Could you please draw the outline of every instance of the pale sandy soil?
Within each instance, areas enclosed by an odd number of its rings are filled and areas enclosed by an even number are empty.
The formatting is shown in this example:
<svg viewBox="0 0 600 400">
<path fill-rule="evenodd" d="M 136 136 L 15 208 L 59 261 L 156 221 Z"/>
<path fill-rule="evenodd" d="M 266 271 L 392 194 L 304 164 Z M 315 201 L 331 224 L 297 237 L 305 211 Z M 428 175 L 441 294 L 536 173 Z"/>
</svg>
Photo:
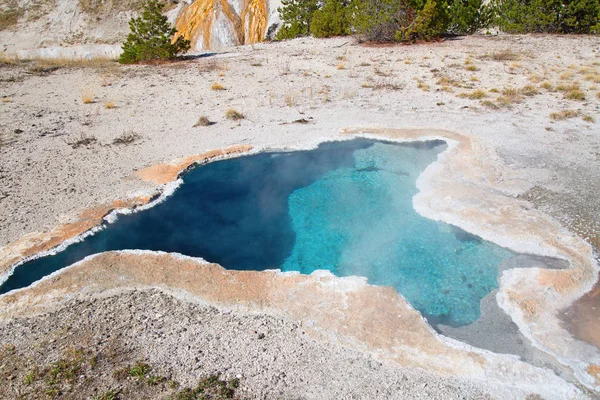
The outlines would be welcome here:
<svg viewBox="0 0 600 400">
<path fill-rule="evenodd" d="M 236 144 L 270 148 L 305 146 L 319 139 L 336 136 L 344 127 L 431 127 L 453 130 L 477 139 L 496 162 L 511 168 L 519 179 L 512 182 L 509 195 L 524 198 L 596 246 L 600 243 L 600 180 L 600 130 L 596 121 L 600 118 L 600 39 L 591 37 L 505 36 L 497 37 L 473 37 L 422 46 L 365 47 L 349 39 L 314 40 L 310 39 L 232 49 L 181 63 L 158 66 L 121 67 L 116 65 L 43 71 L 31 64 L 0 67 L 0 135 L 0 246 L 8 244 L 27 233 L 48 230 L 75 217 L 92 206 L 155 191 L 158 186 L 136 178 L 135 171 L 151 165 Z M 577 100 L 565 99 L 565 91 L 555 89 L 560 86 L 578 85 L 585 99 Z M 223 114 L 231 107 L 243 112 L 246 118 L 238 122 L 228 121 Z M 140 136 L 131 144 L 113 144 L 114 138 L 133 132 Z M 559 121 L 552 120 L 550 113 L 573 110 L 574 117 Z M 203 114 L 216 124 L 206 127 L 193 127 Z M 73 146 L 78 140 L 91 139 L 89 145 Z M 593 343 L 593 337 L 575 330 L 579 336 Z M 212 83 L 220 83 L 226 90 L 211 90 Z M 95 102 L 84 104 L 84 96 L 91 96 Z M 597 305 L 597 300 L 584 302 L 591 308 Z M 308 120 L 308 124 L 291 123 L 300 119 Z M 587 331 L 595 325 L 586 320 Z M 504 103 L 499 99 L 506 88 Z"/>
</svg>

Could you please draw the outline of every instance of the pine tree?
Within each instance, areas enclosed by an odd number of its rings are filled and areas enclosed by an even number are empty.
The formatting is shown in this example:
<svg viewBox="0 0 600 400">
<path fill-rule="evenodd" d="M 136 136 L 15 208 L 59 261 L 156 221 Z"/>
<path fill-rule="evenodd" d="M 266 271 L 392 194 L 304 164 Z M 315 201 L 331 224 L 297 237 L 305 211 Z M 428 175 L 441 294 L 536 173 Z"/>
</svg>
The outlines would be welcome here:
<svg viewBox="0 0 600 400">
<path fill-rule="evenodd" d="M 126 64 L 130 64 L 139 62 L 157 60 L 170 60 L 175 58 L 179 54 L 187 51 L 190 47 L 190 41 L 179 37 L 173 42 L 172 39 L 176 32 L 174 28 L 170 26 L 167 17 L 162 14 L 163 4 L 157 0 L 148 0 L 144 5 L 141 17 L 131 19 L 129 25 L 131 31 L 122 47 L 123 51 L 120 57 L 119 62 Z"/>
<path fill-rule="evenodd" d="M 275 37 L 280 40 L 294 38 L 300 36 L 306 36 L 310 34 L 310 28 L 313 15 L 319 8 L 318 0 L 282 0 L 282 7 L 278 8 L 278 11 L 282 22 L 282 26 Z"/>
<path fill-rule="evenodd" d="M 584 34 L 597 32 L 600 25 L 600 2 L 596 0 L 495 0 L 494 4 L 497 12 L 497 22 L 501 29 L 510 33 L 575 33 Z"/>
<path fill-rule="evenodd" d="M 490 26 L 492 20 L 494 11 L 492 7 L 488 5 L 482 0 L 454 0 L 451 4 L 449 9 L 450 19 L 450 23 L 448 29 L 449 33 L 461 35 L 475 33 L 479 30 Z"/>
<path fill-rule="evenodd" d="M 323 6 L 313 14 L 310 30 L 313 36 L 321 38 L 321 37 L 342 36 L 350 34 L 349 8 L 349 4 L 348 0 L 326 0 Z"/>
</svg>

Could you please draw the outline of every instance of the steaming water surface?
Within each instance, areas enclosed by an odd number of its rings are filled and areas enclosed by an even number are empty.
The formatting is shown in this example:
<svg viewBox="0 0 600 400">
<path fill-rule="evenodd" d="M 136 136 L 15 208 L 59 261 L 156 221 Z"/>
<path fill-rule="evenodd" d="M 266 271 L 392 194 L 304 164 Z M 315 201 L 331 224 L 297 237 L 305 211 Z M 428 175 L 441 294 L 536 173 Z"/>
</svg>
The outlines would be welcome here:
<svg viewBox="0 0 600 400">
<path fill-rule="evenodd" d="M 474 322 L 480 316 L 479 301 L 497 286 L 498 263 L 515 254 L 449 225 L 423 218 L 413 210 L 412 198 L 417 192 L 415 180 L 446 146 L 440 141 L 401 144 L 361 139 L 323 144 L 318 149 L 306 151 L 267 153 L 211 163 L 194 169 L 184 176 L 184 184 L 164 202 L 142 212 L 123 216 L 105 229 L 57 254 L 30 261 L 16 268 L 13 275 L 0 287 L 0 293 L 25 286 L 88 255 L 110 250 L 131 249 L 159 250 L 201 257 L 229 269 L 246 270 L 280 269 L 310 273 L 318 269 L 327 269 L 339 276 L 366 276 L 371 284 L 392 286 L 433 323 L 460 326 Z"/>
</svg>

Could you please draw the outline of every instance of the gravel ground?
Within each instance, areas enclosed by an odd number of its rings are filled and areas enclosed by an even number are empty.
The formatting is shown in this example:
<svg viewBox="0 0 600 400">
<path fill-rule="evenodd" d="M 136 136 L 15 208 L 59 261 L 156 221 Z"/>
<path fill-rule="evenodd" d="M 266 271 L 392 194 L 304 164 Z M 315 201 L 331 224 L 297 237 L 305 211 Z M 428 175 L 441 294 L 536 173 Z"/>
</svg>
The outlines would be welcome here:
<svg viewBox="0 0 600 400">
<path fill-rule="evenodd" d="M 26 376 L 38 366 L 38 370 L 65 357 L 74 349 L 82 349 L 88 360 L 96 356 L 96 365 L 82 369 L 74 383 L 60 386 L 65 398 L 88 398 L 113 390 L 120 393 L 121 398 L 166 398 L 177 391 L 167 382 L 176 381 L 183 387 L 195 385 L 202 377 L 220 373 L 223 379 L 239 378 L 240 384 L 237 394 L 238 398 L 285 399 L 434 399 L 492 399 L 476 385 L 413 370 L 404 369 L 384 364 L 361 353 L 314 341 L 303 332 L 303 327 L 295 322 L 263 314 L 241 314 L 221 311 L 213 307 L 185 302 L 156 290 L 146 291 L 131 291 L 105 298 L 68 302 L 59 309 L 34 318 L 15 319 L 0 324 L 0 342 L 5 350 L 0 360 L 0 377 L 6 382 L 0 386 L 0 395 L 5 398 L 17 398 L 19 393 L 26 398 L 34 398 L 49 385 L 40 378 L 27 385 Z M 153 386 L 115 378 L 115 372 L 141 361 L 151 366 L 153 374 L 168 378 L 165 382 Z M 15 347 L 12 356 L 8 358 L 6 348 L 10 345 Z"/>
</svg>

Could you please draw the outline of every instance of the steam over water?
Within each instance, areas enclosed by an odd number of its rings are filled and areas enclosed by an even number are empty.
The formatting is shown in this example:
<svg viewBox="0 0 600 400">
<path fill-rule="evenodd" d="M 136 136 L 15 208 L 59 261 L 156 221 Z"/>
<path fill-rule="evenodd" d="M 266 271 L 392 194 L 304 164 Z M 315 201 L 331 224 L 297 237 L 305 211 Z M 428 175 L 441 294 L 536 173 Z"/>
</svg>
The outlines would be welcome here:
<svg viewBox="0 0 600 400">
<path fill-rule="evenodd" d="M 420 217 L 413 209 L 412 198 L 417 192 L 415 180 L 446 146 L 443 142 L 433 141 L 414 144 L 399 144 L 364 139 L 322 144 L 318 149 L 307 151 L 267 153 L 211 163 L 194 169 L 185 175 L 183 185 L 163 203 L 142 212 L 123 216 L 105 229 L 57 254 L 33 260 L 18 267 L 6 283 L 0 287 L 0 293 L 25 286 L 88 255 L 110 250 L 131 249 L 159 250 L 201 257 L 229 269 L 246 270 L 280 269 L 310 273 L 318 269 L 327 269 L 340 276 L 366 276 L 371 284 L 392 286 L 433 323 L 460 326 L 474 322 L 480 316 L 479 301 L 497 286 L 498 263 L 514 254 L 449 225 Z"/>
</svg>

